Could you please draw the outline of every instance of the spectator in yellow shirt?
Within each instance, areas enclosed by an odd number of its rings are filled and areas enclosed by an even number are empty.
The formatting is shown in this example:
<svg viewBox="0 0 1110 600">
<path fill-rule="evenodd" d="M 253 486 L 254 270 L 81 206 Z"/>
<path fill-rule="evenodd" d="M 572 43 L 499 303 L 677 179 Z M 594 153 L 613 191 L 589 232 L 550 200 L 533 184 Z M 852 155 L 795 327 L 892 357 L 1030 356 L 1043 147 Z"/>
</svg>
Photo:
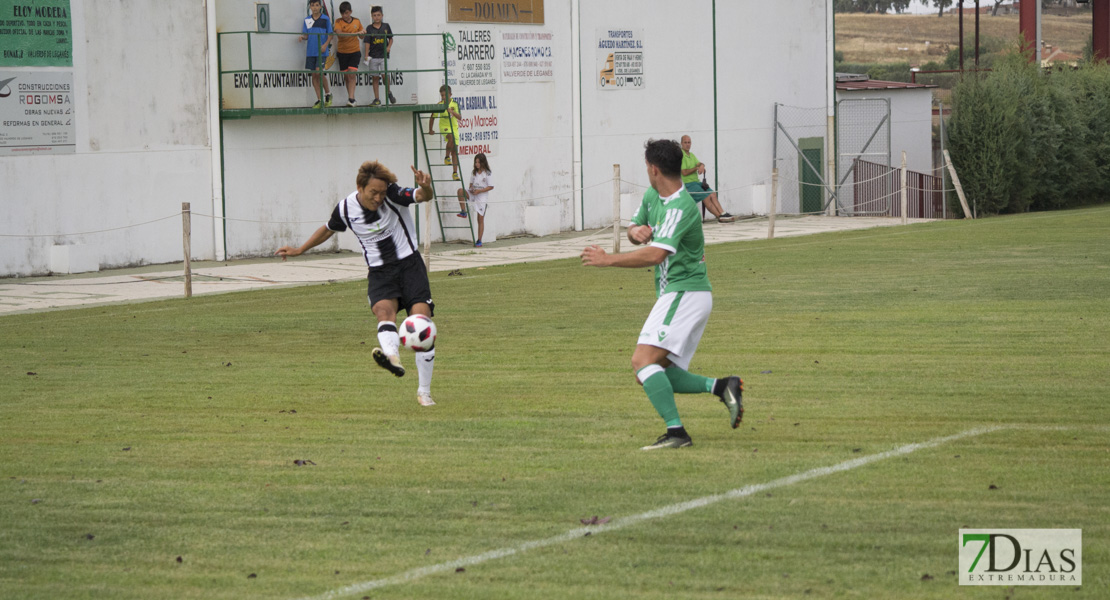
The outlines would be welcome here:
<svg viewBox="0 0 1110 600">
<path fill-rule="evenodd" d="M 452 180 L 460 180 L 458 169 L 459 165 L 458 150 L 459 136 L 458 121 L 461 117 L 458 104 L 451 96 L 451 88 L 445 84 L 440 87 L 441 101 L 448 108 L 440 113 L 433 113 L 429 120 L 429 134 L 434 136 L 435 132 L 434 124 L 437 117 L 440 121 L 438 130 L 443 136 L 446 152 L 445 163 L 453 165 Z"/>
<path fill-rule="evenodd" d="M 716 218 L 719 223 L 731 223 L 737 218 L 724 211 L 718 200 L 715 192 L 705 184 L 700 181 L 698 176 L 705 174 L 705 167 L 690 150 L 692 143 L 690 136 L 684 135 L 681 139 L 681 145 L 683 152 L 683 156 L 681 164 L 681 178 L 684 186 L 696 202 L 703 202 L 704 206 Z"/>
</svg>

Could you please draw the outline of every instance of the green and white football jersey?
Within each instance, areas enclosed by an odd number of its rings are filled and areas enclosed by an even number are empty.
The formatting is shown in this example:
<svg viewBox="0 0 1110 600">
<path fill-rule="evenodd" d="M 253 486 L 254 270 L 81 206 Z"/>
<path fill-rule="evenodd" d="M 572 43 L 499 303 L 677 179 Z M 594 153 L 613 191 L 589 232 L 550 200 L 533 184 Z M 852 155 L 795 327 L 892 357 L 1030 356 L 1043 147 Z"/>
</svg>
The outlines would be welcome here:
<svg viewBox="0 0 1110 600">
<path fill-rule="evenodd" d="M 645 193 L 640 207 L 631 222 L 635 225 L 650 225 L 654 236 L 648 244 L 665 250 L 671 255 L 655 268 L 655 280 L 657 297 L 665 293 L 683 291 L 711 291 L 704 255 L 704 240 L 699 209 L 689 193 L 683 188 L 668 198 L 661 198 L 656 190 L 649 188 Z"/>
</svg>

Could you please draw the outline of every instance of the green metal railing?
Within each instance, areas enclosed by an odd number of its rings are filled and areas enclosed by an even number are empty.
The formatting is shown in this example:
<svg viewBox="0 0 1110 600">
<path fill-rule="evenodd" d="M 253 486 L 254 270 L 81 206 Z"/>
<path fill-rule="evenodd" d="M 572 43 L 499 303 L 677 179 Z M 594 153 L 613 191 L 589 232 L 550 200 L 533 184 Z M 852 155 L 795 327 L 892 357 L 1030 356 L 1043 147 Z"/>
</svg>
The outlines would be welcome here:
<svg viewBox="0 0 1110 600">
<path fill-rule="evenodd" d="M 299 69 L 256 69 L 254 57 L 254 36 L 302 36 L 302 32 L 277 32 L 231 31 L 217 33 L 217 57 L 219 68 L 219 91 L 221 106 L 221 119 L 249 119 L 252 115 L 323 114 L 339 111 L 348 112 L 393 111 L 418 112 L 429 112 L 434 108 L 444 106 L 440 103 L 425 105 L 390 105 L 358 107 L 326 107 L 322 101 L 319 108 L 301 107 L 257 108 L 255 94 L 255 74 L 280 73 L 287 74 L 322 75 L 316 89 L 323 99 L 323 78 L 334 72 L 321 68 L 315 70 Z M 249 92 L 249 108 L 224 109 L 224 75 L 246 75 Z M 224 69 L 225 36 L 245 36 L 246 50 L 246 68 Z M 446 59 L 442 67 L 431 69 L 389 69 L 389 59 L 386 55 L 383 71 L 362 71 L 358 73 L 380 76 L 385 86 L 385 96 L 389 98 L 391 74 L 396 73 L 441 73 L 443 84 L 447 84 L 448 76 Z M 431 33 L 427 34 L 392 34 L 392 37 L 423 37 L 434 36 L 440 38 L 444 58 L 453 45 L 448 34 Z M 364 37 L 364 34 L 336 34 L 335 37 L 348 36 Z M 328 36 L 328 34 L 318 33 L 309 35 Z"/>
<path fill-rule="evenodd" d="M 430 140 L 438 140 L 447 134 L 456 137 L 458 132 L 455 127 L 455 120 L 449 116 L 444 117 L 441 113 L 432 115 L 441 119 L 446 118 L 450 125 L 450 132 L 429 132 L 422 117 L 426 113 L 413 111 L 414 137 L 418 137 L 421 141 L 425 163 L 428 167 L 434 196 L 434 209 L 440 229 L 441 241 L 447 242 L 447 229 L 468 229 L 471 243 L 475 243 L 472 212 L 469 202 L 469 194 L 463 185 L 465 174 L 462 164 L 455 165 L 451 163 L 432 160 L 432 152 L 446 152 L 446 145 L 431 145 Z M 451 217 L 456 214 L 454 203 L 458 200 L 457 193 L 442 193 L 438 190 L 445 188 L 454 189 L 457 181 L 462 190 L 467 201 L 467 211 L 466 224 L 452 224 Z M 460 178 L 457 180 L 439 174 L 445 171 L 450 166 L 453 173 L 457 168 Z M 419 164 L 419 148 L 414 145 L 414 163 Z M 448 223 L 444 222 L 444 215 L 448 215 Z M 437 188 L 436 183 L 445 184 Z"/>
<path fill-rule="evenodd" d="M 453 225 L 444 222 L 443 215 L 455 212 L 444 207 L 456 196 L 436 191 L 436 183 L 454 182 L 434 172 L 449 165 L 431 161 L 430 152 L 442 149 L 430 147 L 429 138 L 440 134 L 425 136 L 421 120 L 432 114 L 445 112 L 448 108 L 448 102 L 429 104 L 385 104 L 377 106 L 341 107 L 326 107 L 322 101 L 318 108 L 306 107 L 257 108 L 255 96 L 255 74 L 280 73 L 311 75 L 318 73 L 322 76 L 316 91 L 323 98 L 323 77 L 335 72 L 322 68 L 316 70 L 298 69 L 255 69 L 253 37 L 269 35 L 300 36 L 301 32 L 276 32 L 233 31 L 217 33 L 217 57 L 219 68 L 218 84 L 220 101 L 221 155 L 222 160 L 223 120 L 249 119 L 256 115 L 344 114 L 386 112 L 411 112 L 414 125 L 414 164 L 419 164 L 419 155 L 422 151 L 432 182 L 436 215 L 442 238 L 446 242 L 445 229 L 470 228 L 471 221 L 468 217 L 466 225 Z M 441 73 L 443 86 L 448 84 L 447 53 L 456 49 L 450 34 L 392 34 L 393 37 L 435 36 L 440 38 L 444 61 L 443 66 L 432 69 L 389 69 L 388 52 L 385 60 L 384 69 L 379 71 L 359 71 L 359 73 L 380 76 L 385 86 L 385 96 L 389 98 L 391 73 Z M 249 93 L 249 108 L 224 108 L 224 75 L 246 74 Z M 245 36 L 247 59 L 246 69 L 223 69 L 225 47 L 224 36 Z M 418 210 L 415 215 L 418 232 L 420 230 L 420 215 Z M 332 35 L 363 37 L 363 34 L 337 34 Z M 226 189 L 223 196 L 226 211 Z M 455 133 L 453 119 L 451 134 Z M 317 33 L 308 35 L 329 35 Z M 463 166 L 458 165 L 461 174 Z M 441 187 L 454 187 L 449 184 Z"/>
</svg>

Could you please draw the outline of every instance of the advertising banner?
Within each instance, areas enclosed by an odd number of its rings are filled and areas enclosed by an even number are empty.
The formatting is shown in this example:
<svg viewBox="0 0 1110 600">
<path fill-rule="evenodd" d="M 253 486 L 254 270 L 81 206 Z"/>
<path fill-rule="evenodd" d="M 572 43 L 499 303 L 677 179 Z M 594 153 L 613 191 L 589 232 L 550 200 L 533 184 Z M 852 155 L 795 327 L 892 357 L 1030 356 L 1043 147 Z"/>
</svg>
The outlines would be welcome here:
<svg viewBox="0 0 1110 600">
<path fill-rule="evenodd" d="M 73 72 L 20 72 L 0 71 L 0 155 L 59 154 L 70 154 L 75 152 L 75 130 L 73 108 Z"/>
<path fill-rule="evenodd" d="M 553 35 L 550 31 L 536 30 L 527 30 L 523 31 L 501 31 L 501 82 L 506 83 L 539 82 L 554 81 Z"/>
<path fill-rule="evenodd" d="M 71 13 L 69 0 L 0 0 L 0 66 L 7 67 L 45 66 L 58 67 L 72 67 Z"/>
<path fill-rule="evenodd" d="M 644 89 L 644 46 L 642 29 L 622 28 L 598 28 L 597 35 L 598 90 Z"/>
</svg>

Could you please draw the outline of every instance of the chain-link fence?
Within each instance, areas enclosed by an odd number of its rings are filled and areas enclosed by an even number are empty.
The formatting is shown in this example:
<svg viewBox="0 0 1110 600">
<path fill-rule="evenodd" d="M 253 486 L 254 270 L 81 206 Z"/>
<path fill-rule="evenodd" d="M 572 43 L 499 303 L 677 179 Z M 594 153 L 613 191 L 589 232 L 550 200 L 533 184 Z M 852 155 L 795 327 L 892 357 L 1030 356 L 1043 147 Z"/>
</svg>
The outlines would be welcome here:
<svg viewBox="0 0 1110 600">
<path fill-rule="evenodd" d="M 775 128 L 774 163 L 779 171 L 778 201 L 777 212 L 784 214 L 829 214 L 851 216 L 873 214 L 890 211 L 861 211 L 855 196 L 854 185 L 861 180 L 854 172 L 856 165 L 862 161 L 891 165 L 891 107 L 888 99 L 845 99 L 837 102 L 836 176 L 834 181 L 826 181 L 827 151 L 827 120 L 825 107 L 805 108 L 775 104 Z"/>
<path fill-rule="evenodd" d="M 858 216 L 889 213 L 890 190 L 878 195 L 876 206 L 862 205 L 852 199 L 860 197 L 853 188 L 855 182 L 866 181 L 870 179 L 854 172 L 860 163 L 874 163 L 891 166 L 891 100 L 882 98 L 862 99 L 845 99 L 837 101 L 837 194 L 838 202 L 836 214 Z"/>
</svg>

